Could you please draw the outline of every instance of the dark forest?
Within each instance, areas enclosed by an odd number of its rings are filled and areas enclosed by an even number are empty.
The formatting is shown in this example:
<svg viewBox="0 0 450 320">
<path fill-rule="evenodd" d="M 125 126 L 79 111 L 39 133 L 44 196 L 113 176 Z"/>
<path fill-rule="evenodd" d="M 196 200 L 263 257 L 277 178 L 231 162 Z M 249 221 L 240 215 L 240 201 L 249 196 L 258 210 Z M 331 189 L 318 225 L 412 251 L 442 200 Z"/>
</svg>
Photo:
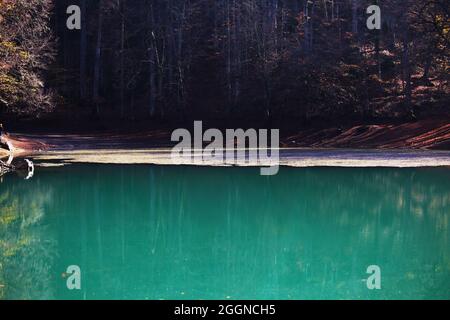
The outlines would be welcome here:
<svg viewBox="0 0 450 320">
<path fill-rule="evenodd" d="M 305 0 L 157 0 L 80 0 L 2 0 L 0 4 L 0 111 L 4 116 L 23 119 L 57 116 L 95 119 L 112 118 L 125 120 L 148 119 L 186 120 L 195 118 L 206 119 L 252 119 L 313 122 L 322 120 L 345 121 L 368 121 L 374 119 L 400 119 L 411 120 L 449 114 L 449 8 L 446 0 L 421 1 Z M 370 16 L 365 10 L 374 3 L 381 7 L 381 29 L 369 30 L 365 23 Z M 69 5 L 79 5 L 81 16 L 81 28 L 72 30 L 67 27 Z"/>
</svg>

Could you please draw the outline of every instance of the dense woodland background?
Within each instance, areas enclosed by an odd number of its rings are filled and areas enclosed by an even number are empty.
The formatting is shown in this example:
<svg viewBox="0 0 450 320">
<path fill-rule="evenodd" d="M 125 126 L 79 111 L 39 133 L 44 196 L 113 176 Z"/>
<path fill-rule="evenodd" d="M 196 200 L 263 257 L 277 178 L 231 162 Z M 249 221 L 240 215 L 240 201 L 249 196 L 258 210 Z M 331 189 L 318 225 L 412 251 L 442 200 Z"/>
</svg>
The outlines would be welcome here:
<svg viewBox="0 0 450 320">
<path fill-rule="evenodd" d="M 0 0 L 0 115 L 12 117 L 31 118 L 60 115 L 69 119 L 80 118 L 100 119 L 111 118 L 133 120 L 152 119 L 281 119 L 312 122 L 327 119 L 357 120 L 380 119 L 411 119 L 450 115 L 449 92 L 450 26 L 448 0 L 240 0 Z M 382 30 L 368 30 L 366 7 L 377 3 L 382 9 Z M 82 30 L 70 30 L 66 27 L 67 7 L 73 4 L 80 5 L 82 16 Z"/>
</svg>

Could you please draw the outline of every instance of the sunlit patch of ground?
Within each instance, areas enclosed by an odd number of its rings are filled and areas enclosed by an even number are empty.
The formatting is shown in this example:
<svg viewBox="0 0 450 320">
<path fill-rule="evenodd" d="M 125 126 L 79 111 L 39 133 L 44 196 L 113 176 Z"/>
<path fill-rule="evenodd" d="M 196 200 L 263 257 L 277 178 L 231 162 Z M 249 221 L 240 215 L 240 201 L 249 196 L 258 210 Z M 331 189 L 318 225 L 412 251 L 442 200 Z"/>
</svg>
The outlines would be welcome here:
<svg viewBox="0 0 450 320">
<path fill-rule="evenodd" d="M 284 166 L 300 167 L 323 166 L 348 167 L 417 167 L 450 166 L 450 151 L 408 151 L 362 150 L 325 149 L 320 150 L 287 148 L 279 150 L 280 156 L 279 165 Z M 199 158 L 172 158 L 170 149 L 113 150 L 103 150 L 52 151 L 33 156 L 38 166 L 45 166 L 78 163 L 117 164 L 144 164 L 167 165 L 188 165 L 219 166 L 232 165 L 215 160 L 209 160 L 203 161 Z M 239 166 L 262 166 L 276 163 L 268 160 L 261 160 L 248 158 L 238 158 L 233 165 Z"/>
</svg>

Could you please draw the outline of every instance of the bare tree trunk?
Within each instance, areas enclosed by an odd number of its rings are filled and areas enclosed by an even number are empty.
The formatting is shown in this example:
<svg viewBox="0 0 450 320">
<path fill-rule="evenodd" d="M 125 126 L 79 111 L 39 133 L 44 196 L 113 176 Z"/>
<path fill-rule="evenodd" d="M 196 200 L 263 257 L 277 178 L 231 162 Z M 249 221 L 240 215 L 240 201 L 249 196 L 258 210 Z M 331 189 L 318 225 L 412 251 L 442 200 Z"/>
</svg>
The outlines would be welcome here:
<svg viewBox="0 0 450 320">
<path fill-rule="evenodd" d="M 429 79 L 429 74 L 433 61 L 433 46 L 431 45 L 429 45 L 426 56 L 426 60 L 424 68 L 424 71 L 421 79 L 426 85 L 430 85 L 431 83 L 431 81 Z"/>
<path fill-rule="evenodd" d="M 341 51 L 342 45 L 342 29 L 340 13 L 340 9 L 339 2 L 336 6 L 336 16 L 338 20 L 338 27 L 339 45 L 339 51 Z"/>
<path fill-rule="evenodd" d="M 380 52 L 381 50 L 382 34 L 382 30 L 375 30 L 375 36 L 376 34 L 375 43 L 376 61 L 377 61 L 378 75 L 379 79 L 382 80 L 382 75 L 381 60 L 381 56 Z M 380 4 L 379 0 L 377 0 L 376 3 L 377 5 L 381 5 Z"/>
<path fill-rule="evenodd" d="M 86 59 L 87 37 L 87 10 L 86 6 L 87 6 L 86 0 L 81 0 L 81 22 L 80 45 L 80 99 L 82 103 L 84 103 L 87 95 L 86 91 Z"/>
<path fill-rule="evenodd" d="M 148 49 L 149 59 L 149 95 L 150 93 L 149 102 L 149 115 L 154 117 L 156 110 L 156 79 L 157 69 L 156 44 L 157 46 L 154 30 L 154 10 L 153 5 L 150 1 L 148 12 L 148 22 L 150 30 L 149 39 L 149 45 Z"/>
<path fill-rule="evenodd" d="M 331 20 L 334 21 L 335 19 L 335 5 L 334 0 L 331 0 Z"/>
<path fill-rule="evenodd" d="M 310 21 L 309 12 L 308 1 L 305 1 L 304 6 L 303 13 L 306 20 L 305 19 L 304 28 L 304 46 L 307 52 L 309 52 L 309 48 L 310 26 Z"/>
<path fill-rule="evenodd" d="M 232 58 L 231 37 L 231 14 L 230 1 L 227 1 L 227 71 L 226 69 L 227 76 L 227 80 L 228 102 L 228 110 L 230 111 L 232 92 L 231 76 L 232 68 L 231 64 L 232 62 Z"/>
<path fill-rule="evenodd" d="M 422 77 L 422 81 L 423 79 L 428 85 L 430 82 L 429 78 L 429 74 L 431 67 L 433 58 L 431 54 L 429 54 L 427 58 L 427 60 L 424 67 L 424 72 Z"/>
<path fill-rule="evenodd" d="M 404 29 L 403 40 L 403 57 L 402 61 L 403 77 L 405 84 L 404 89 L 405 103 L 406 107 L 410 109 L 411 113 L 413 111 L 409 108 L 411 108 L 412 94 L 411 71 L 410 65 L 409 50 L 409 33 L 407 28 L 405 25 Z"/>
<path fill-rule="evenodd" d="M 380 40 L 381 35 L 381 31 L 379 30 L 375 30 L 376 35 L 375 38 L 375 58 L 377 63 L 378 75 L 378 76 L 381 81 L 382 77 L 381 60 L 380 50 L 382 49 L 380 48 L 381 42 L 381 38 Z"/>
<path fill-rule="evenodd" d="M 238 103 L 240 92 L 240 84 L 241 60 L 240 35 L 240 10 L 238 10 L 237 4 L 236 0 L 234 0 L 233 7 L 234 5 L 234 13 L 233 11 L 234 19 L 234 59 L 234 75 L 233 98 L 233 109 Z"/>
<path fill-rule="evenodd" d="M 313 1 L 305 1 L 304 8 L 304 15 L 306 20 L 304 29 L 305 31 L 305 47 L 307 52 L 309 53 L 313 50 L 314 32 L 313 19 L 315 7 L 315 2 Z"/>
<path fill-rule="evenodd" d="M 156 64 L 154 50 L 152 47 L 149 51 L 150 69 L 150 84 L 149 82 L 150 89 L 149 110 L 150 116 L 154 116 L 156 111 Z"/>
<path fill-rule="evenodd" d="M 178 86 L 177 90 L 178 106 L 184 114 L 184 76 L 183 53 L 183 44 L 184 36 L 183 32 L 184 28 L 184 24 L 186 17 L 186 4 L 184 1 L 183 5 L 183 9 L 181 11 L 178 24 L 177 48 L 177 54 L 178 80 Z"/>
<path fill-rule="evenodd" d="M 358 9 L 359 3 L 358 5 L 358 0 L 352 0 L 352 32 L 355 34 L 359 33 L 358 32 Z"/>
<path fill-rule="evenodd" d="M 324 12 L 326 21 L 329 21 L 328 6 L 327 4 L 328 0 L 323 0 Z"/>
<path fill-rule="evenodd" d="M 101 57 L 102 51 L 103 17 L 103 2 L 104 1 L 100 0 L 99 5 L 98 21 L 97 34 L 96 48 L 95 55 L 94 80 L 93 87 L 93 94 L 94 98 L 95 110 L 96 115 L 99 115 L 100 111 L 99 91 L 100 79 Z"/>
<path fill-rule="evenodd" d="M 121 23 L 121 39 L 120 62 L 120 71 L 121 69 L 120 76 L 120 115 L 122 119 L 124 117 L 125 101 L 125 92 L 124 83 L 125 71 L 124 67 L 125 45 L 125 5 L 124 0 L 120 1 Z"/>
<path fill-rule="evenodd" d="M 310 24 L 310 42 L 309 46 L 311 51 L 313 49 L 314 37 L 314 29 L 313 20 L 315 9 L 315 3 L 313 0 L 312 3 L 311 15 Z"/>
</svg>

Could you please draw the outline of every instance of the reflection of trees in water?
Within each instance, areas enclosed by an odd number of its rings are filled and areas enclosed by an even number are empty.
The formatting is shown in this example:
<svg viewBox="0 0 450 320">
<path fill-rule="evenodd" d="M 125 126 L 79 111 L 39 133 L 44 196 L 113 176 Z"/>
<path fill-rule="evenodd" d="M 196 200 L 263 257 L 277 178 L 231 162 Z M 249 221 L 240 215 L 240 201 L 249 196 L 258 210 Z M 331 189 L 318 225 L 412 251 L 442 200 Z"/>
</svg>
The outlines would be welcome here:
<svg viewBox="0 0 450 320">
<path fill-rule="evenodd" d="M 109 218 L 134 211 L 125 204 L 136 203 L 143 206 L 133 213 L 148 212 L 144 219 L 136 218 L 141 223 L 129 223 L 128 228 L 134 227 L 133 235 L 148 246 L 141 252 L 149 252 L 148 257 L 139 261 L 148 261 L 142 271 L 151 270 L 157 277 L 152 281 L 161 284 L 171 298 L 167 283 L 179 289 L 186 280 L 204 286 L 200 292 L 223 298 L 231 292 L 241 296 L 282 298 L 341 297 L 368 297 L 369 293 L 361 279 L 368 276 L 364 273 L 369 264 L 378 264 L 382 267 L 384 283 L 390 283 L 390 288 L 377 293 L 377 298 L 437 296 L 442 293 L 449 273 L 448 238 L 448 218 L 450 203 L 447 170 L 395 169 L 283 169 L 277 177 L 259 177 L 258 172 L 244 169 L 156 168 L 150 171 L 150 179 L 137 178 L 146 175 L 145 170 L 127 171 L 127 178 L 121 181 L 121 187 L 129 192 L 110 191 L 111 194 L 124 195 L 120 202 L 125 205 L 106 212 Z M 131 261 L 136 258 L 130 255 L 122 260 Z M 118 236 L 109 236 L 116 241 L 120 245 Z M 394 288 L 404 288 L 403 293 Z M 105 229 L 104 236 L 111 232 Z"/>
<path fill-rule="evenodd" d="M 379 292 L 379 298 L 392 296 L 395 287 L 402 287 L 407 291 L 402 294 L 418 297 L 422 294 L 433 296 L 434 292 L 444 292 L 443 287 L 448 281 L 450 262 L 448 251 L 450 200 L 448 171 L 436 169 L 330 169 L 299 169 L 281 170 L 280 175 L 266 179 L 259 177 L 253 172 L 238 171 L 216 176 L 211 172 L 203 176 L 185 176 L 186 182 L 179 187 L 173 183 L 166 187 L 164 180 L 177 181 L 181 178 L 168 179 L 167 175 L 157 181 L 152 189 L 157 193 L 153 201 L 160 202 L 169 199 L 165 195 L 170 192 L 172 197 L 186 195 L 183 200 L 170 202 L 180 204 L 180 217 L 176 217 L 176 210 L 165 210 L 154 233 L 162 237 L 163 226 L 179 225 L 182 218 L 179 243 L 189 245 L 191 235 L 185 230 L 194 229 L 198 223 L 205 224 L 214 221 L 207 229 L 211 230 L 212 240 L 216 246 L 211 261 L 223 261 L 222 268 L 218 273 L 230 275 L 229 283 L 237 283 L 244 288 L 251 288 L 261 275 L 265 275 L 266 288 L 259 288 L 275 295 L 281 287 L 296 288 L 292 284 L 293 275 L 298 275 L 298 289 L 291 291 L 291 297 L 298 296 L 300 289 L 314 288 L 325 297 L 336 297 L 336 289 L 344 296 L 368 295 L 367 290 L 361 280 L 365 275 L 365 268 L 371 264 L 381 264 L 384 280 L 392 285 L 391 289 Z M 254 277 L 241 278 L 242 272 L 252 264 Z M 209 212 L 209 216 L 194 220 L 199 212 Z M 184 248 L 181 252 L 196 252 L 191 248 Z M 216 212 L 226 212 L 226 217 L 222 215 Z M 172 221 L 163 222 L 169 219 L 174 214 Z"/>
<path fill-rule="evenodd" d="M 439 297 L 445 292 L 450 266 L 448 246 L 448 222 L 450 203 L 448 170 L 430 169 L 282 169 L 277 177 L 260 177 L 257 169 L 233 168 L 176 168 L 133 166 L 127 167 L 101 166 L 81 167 L 70 167 L 70 174 L 61 179 L 41 176 L 25 186 L 15 180 L 2 185 L 0 196 L 0 240 L 8 239 L 8 247 L 19 248 L 13 257 L 4 257 L 2 243 L 0 282 L 9 285 L 2 290 L 5 297 L 38 298 L 52 297 L 50 266 L 59 264 L 54 258 L 56 242 L 47 242 L 49 230 L 42 224 L 45 204 L 53 202 L 46 213 L 58 213 L 58 220 L 44 220 L 65 234 L 58 239 L 59 260 L 61 264 L 67 260 L 79 262 L 90 284 L 86 297 L 93 297 L 134 298 L 208 298 L 242 297 L 291 298 L 346 298 L 371 297 L 362 280 L 368 264 L 378 264 L 382 267 L 383 288 L 376 298 Z M 58 194 L 52 200 L 53 190 Z M 25 237 L 32 240 L 21 243 Z"/>
<path fill-rule="evenodd" d="M 51 188 L 28 184 L 16 179 L 3 184 L 0 194 L 0 298 L 15 299 L 44 299 L 52 297 L 52 291 L 49 286 L 51 277 L 50 268 L 52 263 L 55 244 L 53 240 L 49 240 L 47 227 L 41 223 L 45 215 L 45 206 L 50 200 L 52 196 Z"/>
<path fill-rule="evenodd" d="M 393 285 L 403 283 L 412 289 L 404 293 L 414 295 L 413 290 L 419 290 L 433 296 L 433 289 L 442 288 L 443 283 L 448 282 L 448 275 L 450 271 L 450 258 L 448 252 L 448 219 L 450 211 L 450 200 L 448 170 L 431 169 L 372 169 L 323 169 L 319 175 L 320 169 L 312 170 L 296 178 L 286 177 L 284 190 L 296 190 L 297 196 L 288 210 L 296 212 L 304 227 L 296 233 L 301 237 L 319 240 L 314 244 L 307 244 L 303 250 L 309 250 L 308 256 L 315 256 L 322 261 L 322 270 L 312 270 L 316 282 L 335 283 L 334 279 L 340 274 L 350 273 L 361 268 L 361 263 L 379 263 L 386 272 L 383 277 Z M 321 232 L 319 237 L 314 237 L 309 229 Z M 380 293 L 380 297 L 390 292 L 385 290 Z M 328 275 L 329 281 L 324 281 L 324 273 Z M 279 195 L 287 201 L 287 196 Z M 284 228 L 292 228 L 289 224 Z M 322 226 L 317 230 L 316 225 Z M 355 288 L 359 288 L 356 281 Z"/>
</svg>

